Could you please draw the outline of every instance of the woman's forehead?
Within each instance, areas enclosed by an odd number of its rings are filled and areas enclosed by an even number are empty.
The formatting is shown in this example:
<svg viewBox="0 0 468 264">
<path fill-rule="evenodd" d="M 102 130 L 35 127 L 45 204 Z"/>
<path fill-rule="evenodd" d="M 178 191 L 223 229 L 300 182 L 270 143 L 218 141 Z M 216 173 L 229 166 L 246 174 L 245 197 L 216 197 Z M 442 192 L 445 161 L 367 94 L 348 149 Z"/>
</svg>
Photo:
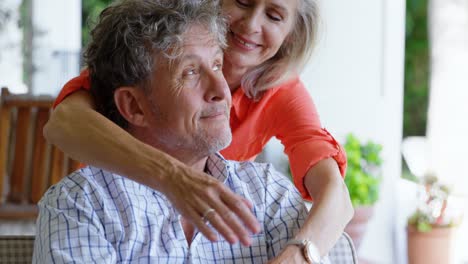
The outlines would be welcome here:
<svg viewBox="0 0 468 264">
<path fill-rule="evenodd" d="M 295 9 L 300 1 L 304 1 L 302 0 L 242 0 L 253 4 L 262 4 L 268 6 L 273 6 L 282 9 L 286 11 L 290 11 Z M 232 3 L 237 1 L 239 0 L 225 0 L 221 1 L 221 5 L 228 3 Z"/>
</svg>

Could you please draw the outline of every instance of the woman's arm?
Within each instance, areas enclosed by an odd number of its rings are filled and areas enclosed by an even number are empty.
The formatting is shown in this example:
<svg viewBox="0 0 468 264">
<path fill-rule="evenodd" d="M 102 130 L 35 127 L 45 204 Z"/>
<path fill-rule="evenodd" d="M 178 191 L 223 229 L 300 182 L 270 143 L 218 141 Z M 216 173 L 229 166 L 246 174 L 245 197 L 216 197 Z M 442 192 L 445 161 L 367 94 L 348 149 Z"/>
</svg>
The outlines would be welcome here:
<svg viewBox="0 0 468 264">
<path fill-rule="evenodd" d="M 354 212 L 346 186 L 340 174 L 336 161 L 331 158 L 320 160 L 317 164 L 310 168 L 305 177 L 304 183 L 310 194 L 314 199 L 313 206 L 304 224 L 296 235 L 294 239 L 307 239 L 313 242 L 317 247 L 322 257 L 326 255 L 335 244 L 342 234 L 345 227 L 352 217 Z M 307 263 L 300 248 L 291 244 L 285 248 L 282 253 L 269 264 L 290 263 Z"/>
<path fill-rule="evenodd" d="M 216 234 L 200 219 L 207 207 L 215 209 L 220 217 L 215 217 L 211 223 L 214 228 L 232 244 L 239 240 L 248 245 L 249 235 L 247 230 L 241 222 L 245 224 L 249 230 L 255 233 L 259 232 L 259 225 L 250 209 L 250 203 L 227 188 L 220 182 L 202 172 L 193 170 L 174 158 L 138 140 L 121 128 L 94 110 L 94 103 L 88 91 L 80 90 L 70 95 L 56 107 L 44 129 L 44 135 L 47 140 L 73 158 L 84 163 L 117 173 L 164 193 L 181 214 L 190 221 L 210 240 L 216 240 Z M 193 202 L 202 200 L 204 204 Z M 234 213 L 238 217 L 232 217 Z"/>
<path fill-rule="evenodd" d="M 270 103 L 269 119 L 274 121 L 275 134 L 281 141 L 285 147 L 285 151 L 289 158 L 294 183 L 305 199 L 313 199 L 314 204 L 304 224 L 296 237 L 300 239 L 309 239 L 317 246 L 321 254 L 325 255 L 337 241 L 353 214 L 353 210 L 347 190 L 343 180 L 346 166 L 346 157 L 344 151 L 329 132 L 323 129 L 316 109 L 312 99 L 302 83 L 298 80 L 278 90 Z M 297 246 L 288 246 L 275 263 L 288 263 L 288 259 L 294 259 L 299 263 L 304 260 L 301 252 Z"/>
<path fill-rule="evenodd" d="M 320 161 L 307 172 L 304 181 L 305 186 L 314 200 L 313 204 L 306 222 L 297 235 L 297 239 L 309 239 L 317 246 L 321 254 L 324 255 L 332 248 L 342 234 L 345 227 L 352 217 L 354 213 L 348 191 L 343 179 L 340 174 L 336 161 L 332 158 L 328 158 Z"/>
</svg>

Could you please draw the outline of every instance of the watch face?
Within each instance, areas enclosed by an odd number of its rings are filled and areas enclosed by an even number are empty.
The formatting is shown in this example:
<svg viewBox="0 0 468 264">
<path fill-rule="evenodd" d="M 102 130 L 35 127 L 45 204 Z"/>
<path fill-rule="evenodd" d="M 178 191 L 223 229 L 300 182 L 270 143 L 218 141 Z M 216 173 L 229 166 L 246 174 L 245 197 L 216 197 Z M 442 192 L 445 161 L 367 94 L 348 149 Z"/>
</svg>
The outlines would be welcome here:
<svg viewBox="0 0 468 264">
<path fill-rule="evenodd" d="M 304 247 L 303 253 L 305 258 L 308 263 L 313 263 L 313 261 L 311 257 L 308 249 L 306 248 L 308 247 Z"/>
<path fill-rule="evenodd" d="M 309 262 L 312 263 L 319 263 L 320 261 L 320 254 L 317 248 L 311 243 L 307 243 L 304 248 L 305 250 L 304 254 Z"/>
</svg>

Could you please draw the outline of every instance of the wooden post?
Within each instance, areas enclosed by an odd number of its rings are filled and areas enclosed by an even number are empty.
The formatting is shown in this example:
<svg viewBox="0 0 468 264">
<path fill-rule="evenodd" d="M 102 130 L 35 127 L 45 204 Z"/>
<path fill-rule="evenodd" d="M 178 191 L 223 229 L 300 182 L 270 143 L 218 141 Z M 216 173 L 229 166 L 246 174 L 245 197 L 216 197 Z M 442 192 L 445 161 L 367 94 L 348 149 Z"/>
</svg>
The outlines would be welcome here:
<svg viewBox="0 0 468 264">
<path fill-rule="evenodd" d="M 10 124 L 10 108 L 4 104 L 5 97 L 9 94 L 8 90 L 6 88 L 2 88 L 1 92 L 0 103 L 0 205 L 4 202 L 5 198 L 5 194 L 3 192 L 4 188 L 4 184 L 6 177 L 7 173 L 8 153 L 9 138 Z"/>
<path fill-rule="evenodd" d="M 27 162 L 28 135 L 29 130 L 31 117 L 31 109 L 27 107 L 22 107 L 18 109 L 16 132 L 15 152 L 14 156 L 12 176 L 10 179 L 10 185 L 11 187 L 8 200 L 12 202 L 20 203 L 26 199 L 25 181 L 27 176 Z"/>
<path fill-rule="evenodd" d="M 47 121 L 49 117 L 50 111 L 48 108 L 39 108 L 37 113 L 36 124 L 34 139 L 34 150 L 32 170 L 31 183 L 31 191 L 30 202 L 36 204 L 40 199 L 44 193 L 48 185 L 48 178 L 46 172 L 46 161 L 48 160 L 46 155 L 47 145 L 42 133 L 43 128 Z"/>
</svg>

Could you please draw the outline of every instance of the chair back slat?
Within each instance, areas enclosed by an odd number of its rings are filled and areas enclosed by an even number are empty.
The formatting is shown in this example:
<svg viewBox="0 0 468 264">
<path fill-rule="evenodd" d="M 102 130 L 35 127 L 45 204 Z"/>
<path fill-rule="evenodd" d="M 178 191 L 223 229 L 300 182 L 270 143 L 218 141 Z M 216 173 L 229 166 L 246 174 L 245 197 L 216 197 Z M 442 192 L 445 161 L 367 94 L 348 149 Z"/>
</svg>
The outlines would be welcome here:
<svg viewBox="0 0 468 264">
<path fill-rule="evenodd" d="M 70 158 L 68 160 L 68 170 L 67 174 L 71 174 L 73 172 L 77 170 L 81 167 L 82 167 L 82 164 L 79 162 Z"/>
<path fill-rule="evenodd" d="M 48 185 L 47 168 L 46 164 L 49 162 L 47 150 L 48 150 L 46 141 L 45 140 L 41 133 L 35 133 L 34 142 L 34 151 L 32 168 L 31 185 L 31 191 L 30 202 L 35 204 L 39 201 L 46 189 Z M 49 117 L 50 113 L 50 108 L 39 108 L 37 113 L 36 120 L 36 126 L 35 131 L 42 131 Z"/>
<path fill-rule="evenodd" d="M 6 88 L 2 88 L 0 102 L 0 219 L 11 219 L 34 218 L 37 214 L 36 204 L 50 185 L 56 183 L 65 175 L 77 168 L 77 162 L 71 161 L 58 149 L 47 144 L 42 134 L 43 128 L 49 118 L 54 99 L 53 97 L 26 95 L 18 95 L 10 94 Z"/>
<path fill-rule="evenodd" d="M 10 111 L 9 107 L 0 107 L 0 203 L 4 201 L 6 197 L 4 184 L 6 180 L 7 170 L 9 146 L 10 118 Z M 0 99 L 2 101 L 4 91 L 2 89 L 2 96 Z M 0 100 L 0 105 L 3 103 Z"/>
<path fill-rule="evenodd" d="M 61 152 L 58 148 L 54 147 L 53 148 L 52 154 L 51 171 L 50 183 L 51 185 L 55 184 L 60 181 L 64 174 L 64 163 L 65 161 L 63 152 Z"/>
<path fill-rule="evenodd" d="M 31 116 L 31 112 L 29 108 L 25 107 L 19 107 L 17 117 L 15 150 L 12 175 L 10 182 L 10 187 L 9 200 L 16 203 L 21 203 L 25 200 L 26 194 L 25 186 L 28 166 L 27 166 L 28 142 L 28 133 L 30 130 Z"/>
</svg>

